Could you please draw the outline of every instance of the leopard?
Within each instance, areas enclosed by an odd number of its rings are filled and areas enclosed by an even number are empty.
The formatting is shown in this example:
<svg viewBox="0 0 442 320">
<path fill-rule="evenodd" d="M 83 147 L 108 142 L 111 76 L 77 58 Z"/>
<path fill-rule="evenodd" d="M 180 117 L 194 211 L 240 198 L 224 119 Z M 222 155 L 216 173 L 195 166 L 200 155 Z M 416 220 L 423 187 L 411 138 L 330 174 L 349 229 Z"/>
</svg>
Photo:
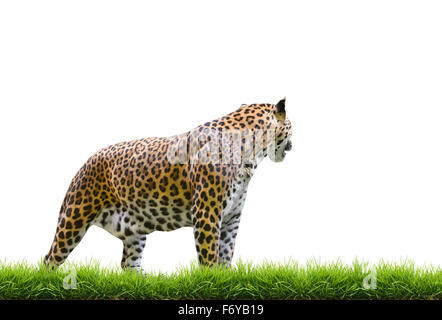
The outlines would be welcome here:
<svg viewBox="0 0 442 320">
<path fill-rule="evenodd" d="M 93 154 L 79 170 L 71 181 L 61 206 L 54 239 L 49 251 L 43 258 L 44 266 L 54 269 L 61 265 L 80 242 L 91 226 L 98 226 L 121 240 L 123 244 L 121 267 L 142 272 L 141 262 L 147 235 L 156 231 L 171 231 L 185 227 L 193 228 L 193 232 L 198 262 L 201 266 L 231 265 L 241 216 L 246 198 L 249 183 L 260 163 L 267 157 L 274 162 L 281 162 L 292 148 L 292 125 L 286 114 L 286 97 L 275 104 L 263 103 L 243 104 L 234 112 L 203 124 L 187 132 L 169 137 L 153 137 L 122 142 L 105 147 Z"/>
</svg>

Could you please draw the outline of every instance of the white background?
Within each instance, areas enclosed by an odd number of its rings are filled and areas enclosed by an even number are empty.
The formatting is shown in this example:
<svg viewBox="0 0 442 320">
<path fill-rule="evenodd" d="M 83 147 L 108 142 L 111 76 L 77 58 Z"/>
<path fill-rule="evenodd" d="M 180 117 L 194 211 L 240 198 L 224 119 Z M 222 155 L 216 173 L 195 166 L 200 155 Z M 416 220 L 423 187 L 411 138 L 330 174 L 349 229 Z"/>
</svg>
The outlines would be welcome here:
<svg viewBox="0 0 442 320">
<path fill-rule="evenodd" d="M 0 76 L 1 140 L 0 173 L 0 259 L 7 261 L 27 260 L 36 263 L 49 249 L 54 235 L 59 209 L 70 180 L 91 154 L 106 145 L 137 138 L 178 134 L 235 110 L 241 103 L 274 102 L 287 95 L 287 112 L 294 125 L 294 149 L 282 164 L 265 159 L 251 182 L 238 237 L 235 258 L 252 261 L 295 259 L 302 263 L 309 259 L 352 261 L 355 257 L 372 262 L 380 260 L 397 261 L 409 258 L 420 264 L 441 265 L 442 161 L 442 4 L 437 1 L 225 1 L 162 1 L 149 4 L 145 1 L 3 1 L 0 5 Z M 169 271 L 196 259 L 191 228 L 149 235 L 143 261 L 145 269 Z M 93 226 L 70 257 L 70 262 L 95 258 L 103 264 L 119 264 L 122 248 L 120 240 Z"/>
</svg>

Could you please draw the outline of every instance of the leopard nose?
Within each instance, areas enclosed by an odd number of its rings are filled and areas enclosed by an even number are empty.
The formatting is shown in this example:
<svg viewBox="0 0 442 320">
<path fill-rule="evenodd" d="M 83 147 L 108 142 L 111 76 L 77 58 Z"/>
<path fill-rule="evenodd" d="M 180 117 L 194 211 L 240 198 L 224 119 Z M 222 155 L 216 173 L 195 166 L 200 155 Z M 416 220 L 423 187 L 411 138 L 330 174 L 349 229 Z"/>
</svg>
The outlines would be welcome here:
<svg viewBox="0 0 442 320">
<path fill-rule="evenodd" d="M 292 145 L 291 141 L 288 141 L 285 147 L 285 151 L 290 151 L 292 149 Z"/>
</svg>

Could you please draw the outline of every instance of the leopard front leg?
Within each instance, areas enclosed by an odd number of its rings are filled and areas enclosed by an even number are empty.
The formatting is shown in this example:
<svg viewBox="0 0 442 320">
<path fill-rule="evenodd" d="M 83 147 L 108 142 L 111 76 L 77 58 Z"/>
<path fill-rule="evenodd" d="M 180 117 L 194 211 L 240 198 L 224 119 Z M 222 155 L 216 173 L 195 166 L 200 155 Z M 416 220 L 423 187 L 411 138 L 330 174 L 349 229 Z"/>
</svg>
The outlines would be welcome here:
<svg viewBox="0 0 442 320">
<path fill-rule="evenodd" d="M 139 236 L 132 235 L 134 236 L 126 237 L 123 241 L 123 253 L 121 263 L 121 267 L 124 269 L 131 269 L 136 271 L 139 273 L 144 274 L 141 265 L 142 256 L 145 245 L 146 239 L 146 235 L 137 235 Z"/>
<path fill-rule="evenodd" d="M 205 208 L 199 209 L 195 208 L 193 211 L 194 221 L 194 234 L 199 264 L 207 266 L 213 266 L 218 264 L 219 248 L 220 222 L 220 218 L 213 208 Z"/>
<path fill-rule="evenodd" d="M 192 181 L 192 190 L 193 188 L 191 213 L 196 247 L 199 263 L 206 266 L 213 266 L 218 264 L 219 256 L 219 247 L 220 237 L 221 219 L 223 212 L 226 209 L 231 181 L 230 167 L 226 165 L 214 164 L 199 164 L 192 166 L 190 172 L 190 178 Z"/>
<path fill-rule="evenodd" d="M 241 214 L 237 213 L 223 218 L 221 225 L 220 239 L 219 246 L 219 263 L 225 266 L 230 267 L 234 251 L 236 237 L 237 235 L 240 219 Z"/>
</svg>

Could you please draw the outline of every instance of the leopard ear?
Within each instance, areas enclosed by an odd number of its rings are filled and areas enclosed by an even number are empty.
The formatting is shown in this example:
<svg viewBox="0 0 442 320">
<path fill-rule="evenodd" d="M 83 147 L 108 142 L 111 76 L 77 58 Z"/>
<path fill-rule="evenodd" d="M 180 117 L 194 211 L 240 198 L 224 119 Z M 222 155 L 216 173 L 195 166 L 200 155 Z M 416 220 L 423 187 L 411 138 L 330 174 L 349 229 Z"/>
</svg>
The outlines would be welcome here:
<svg viewBox="0 0 442 320">
<path fill-rule="evenodd" d="M 286 97 L 285 97 L 279 101 L 276 105 L 276 108 L 275 115 L 278 120 L 284 121 L 286 117 L 285 106 Z"/>
<path fill-rule="evenodd" d="M 276 105 L 276 112 L 278 113 L 285 112 L 285 107 L 286 97 L 282 98 Z"/>
</svg>

